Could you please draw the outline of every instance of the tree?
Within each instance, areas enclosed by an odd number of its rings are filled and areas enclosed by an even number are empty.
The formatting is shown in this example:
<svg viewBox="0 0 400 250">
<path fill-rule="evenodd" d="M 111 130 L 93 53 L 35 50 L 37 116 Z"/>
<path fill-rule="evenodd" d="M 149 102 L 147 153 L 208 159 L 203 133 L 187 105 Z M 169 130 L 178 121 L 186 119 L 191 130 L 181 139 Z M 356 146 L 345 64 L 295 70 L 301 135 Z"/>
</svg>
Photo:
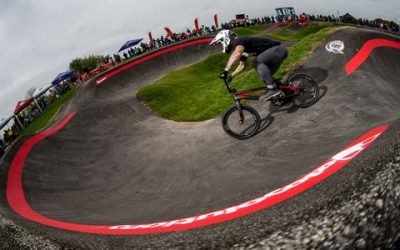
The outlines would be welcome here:
<svg viewBox="0 0 400 250">
<path fill-rule="evenodd" d="M 33 97 L 34 92 L 35 94 L 36 88 L 37 87 L 31 87 L 31 88 L 27 90 L 25 97 L 27 99 L 31 97 Z"/>
<path fill-rule="evenodd" d="M 86 73 L 94 69 L 101 63 L 105 63 L 109 60 L 109 56 L 97 55 L 90 55 L 83 58 L 76 58 L 71 61 L 69 67 L 72 70 L 74 70 L 80 73 Z"/>
</svg>

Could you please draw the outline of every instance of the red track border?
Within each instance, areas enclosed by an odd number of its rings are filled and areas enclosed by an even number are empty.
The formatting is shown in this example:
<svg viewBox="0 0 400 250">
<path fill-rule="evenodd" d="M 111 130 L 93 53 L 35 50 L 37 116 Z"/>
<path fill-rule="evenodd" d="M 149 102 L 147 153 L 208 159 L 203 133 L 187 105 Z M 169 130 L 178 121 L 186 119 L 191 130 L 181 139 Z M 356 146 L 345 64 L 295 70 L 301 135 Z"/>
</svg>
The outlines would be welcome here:
<svg viewBox="0 0 400 250">
<path fill-rule="evenodd" d="M 345 166 L 370 145 L 388 128 L 388 125 L 384 125 L 371 130 L 346 147 L 321 165 L 299 179 L 281 188 L 275 190 L 262 196 L 234 206 L 205 214 L 196 215 L 192 217 L 185 218 L 169 221 L 157 222 L 149 224 L 133 225 L 88 225 L 64 222 L 45 217 L 32 209 L 25 198 L 22 181 L 22 173 L 25 161 L 34 145 L 54 134 L 67 125 L 70 120 L 74 117 L 75 113 L 71 113 L 59 124 L 54 128 L 36 135 L 27 140 L 21 147 L 17 153 L 12 163 L 8 174 L 7 187 L 7 198 L 9 205 L 16 213 L 29 220 L 45 225 L 61 229 L 85 233 L 101 234 L 108 235 L 125 235 L 148 234 L 160 233 L 185 230 L 206 226 L 238 218 L 272 206 L 290 198 L 314 186 Z"/>
<path fill-rule="evenodd" d="M 388 129 L 388 125 L 382 125 L 371 130 L 353 142 L 309 173 L 303 176 L 297 180 L 281 188 L 275 190 L 262 196 L 234 206 L 205 214 L 196 215 L 192 217 L 185 218 L 169 221 L 157 222 L 149 224 L 133 225 L 87 225 L 65 222 L 45 217 L 41 215 L 32 209 L 26 200 L 23 189 L 22 178 L 22 173 L 25 161 L 34 145 L 54 134 L 67 125 L 70 120 L 74 117 L 75 113 L 70 113 L 62 122 L 52 129 L 40 133 L 32 137 L 25 142 L 18 151 L 12 163 L 8 174 L 7 187 L 7 200 L 10 206 L 16 213 L 29 220 L 45 225 L 61 229 L 85 233 L 112 235 L 124 235 L 151 234 L 184 230 L 196 228 L 214 224 L 230 220 L 253 213 L 277 204 L 311 188 L 325 179 L 345 166 L 367 148 L 383 133 Z M 354 58 L 350 60 L 346 66 L 346 71 L 349 75 L 362 64 L 368 57 L 374 48 L 385 46 L 400 48 L 400 43 L 390 41 L 382 39 L 374 39 L 367 42 L 357 54 Z M 121 67 L 97 80 L 96 85 L 100 85 L 102 82 L 124 70 L 167 52 L 196 44 L 209 42 L 212 38 L 207 38 L 176 45 L 162 50 L 141 58 Z"/>
<path fill-rule="evenodd" d="M 172 51 L 194 45 L 204 43 L 208 43 L 212 41 L 212 38 L 202 38 L 204 39 L 195 40 L 186 42 L 169 47 L 166 48 L 155 52 L 149 55 L 140 58 L 134 61 L 120 67 L 113 71 L 106 74 L 97 80 L 96 81 L 96 85 L 99 86 L 106 80 L 115 75 L 123 71 L 136 65 L 140 64 L 153 58 Z"/>
<path fill-rule="evenodd" d="M 351 74 L 368 58 L 375 48 L 382 47 L 388 47 L 400 49 L 400 43 L 398 42 L 393 41 L 384 39 L 371 39 L 366 42 L 359 51 L 345 66 L 345 70 L 349 76 Z"/>
</svg>

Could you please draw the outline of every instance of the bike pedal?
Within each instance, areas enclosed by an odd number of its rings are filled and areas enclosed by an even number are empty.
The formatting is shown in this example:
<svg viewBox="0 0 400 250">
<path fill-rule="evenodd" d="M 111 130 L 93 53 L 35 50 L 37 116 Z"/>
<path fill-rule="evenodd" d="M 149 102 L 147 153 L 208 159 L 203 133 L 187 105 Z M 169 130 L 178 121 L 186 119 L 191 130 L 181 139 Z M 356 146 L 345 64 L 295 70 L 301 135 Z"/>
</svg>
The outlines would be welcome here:
<svg viewBox="0 0 400 250">
<path fill-rule="evenodd" d="M 277 106 L 281 106 L 285 103 L 282 101 L 277 101 L 273 103 L 273 104 Z"/>
</svg>

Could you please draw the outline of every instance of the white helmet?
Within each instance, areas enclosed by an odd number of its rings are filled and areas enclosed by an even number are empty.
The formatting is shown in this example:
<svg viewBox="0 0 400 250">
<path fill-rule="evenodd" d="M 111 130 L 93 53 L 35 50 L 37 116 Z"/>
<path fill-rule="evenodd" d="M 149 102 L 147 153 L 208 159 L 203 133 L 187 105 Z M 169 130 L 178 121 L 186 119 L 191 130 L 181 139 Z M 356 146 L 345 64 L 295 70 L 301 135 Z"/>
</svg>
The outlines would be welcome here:
<svg viewBox="0 0 400 250">
<path fill-rule="evenodd" d="M 231 49 L 230 47 L 232 44 L 237 35 L 233 32 L 230 30 L 222 30 L 217 34 L 210 44 L 211 45 L 218 44 L 222 44 L 223 48 L 222 52 L 223 51 L 225 53 L 229 53 Z"/>
</svg>

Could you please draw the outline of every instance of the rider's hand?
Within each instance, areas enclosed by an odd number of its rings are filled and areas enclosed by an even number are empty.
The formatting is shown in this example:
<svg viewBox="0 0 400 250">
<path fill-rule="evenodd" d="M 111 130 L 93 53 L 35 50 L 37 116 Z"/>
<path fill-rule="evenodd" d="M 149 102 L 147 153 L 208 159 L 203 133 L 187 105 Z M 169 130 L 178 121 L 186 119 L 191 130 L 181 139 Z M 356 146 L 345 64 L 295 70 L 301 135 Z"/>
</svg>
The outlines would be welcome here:
<svg viewBox="0 0 400 250">
<path fill-rule="evenodd" d="M 228 71 L 224 70 L 219 74 L 221 75 L 219 75 L 221 79 L 225 79 L 223 80 L 227 79 L 228 75 Z"/>
</svg>

